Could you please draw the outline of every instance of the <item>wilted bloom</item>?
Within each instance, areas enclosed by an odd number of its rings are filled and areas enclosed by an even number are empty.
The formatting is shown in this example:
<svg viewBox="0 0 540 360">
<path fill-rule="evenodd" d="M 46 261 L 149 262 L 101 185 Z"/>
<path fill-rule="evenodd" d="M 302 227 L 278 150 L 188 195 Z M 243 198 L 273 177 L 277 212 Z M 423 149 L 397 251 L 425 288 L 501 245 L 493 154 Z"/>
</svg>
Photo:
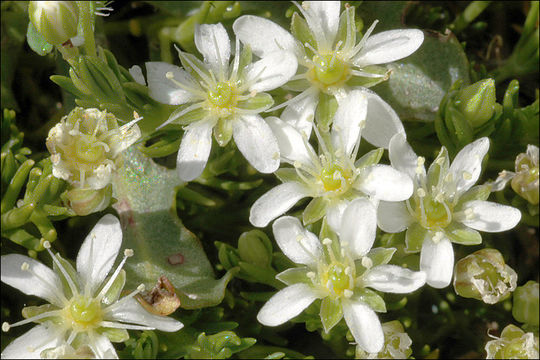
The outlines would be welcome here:
<svg viewBox="0 0 540 360">
<path fill-rule="evenodd" d="M 30 21 L 36 29 L 48 43 L 55 45 L 60 45 L 77 35 L 77 31 L 79 10 L 76 1 L 30 1 L 28 5 L 28 10 Z"/>
<path fill-rule="evenodd" d="M 485 348 L 487 355 L 486 359 L 538 359 L 539 355 L 539 338 L 531 332 L 526 333 L 515 325 L 510 324 L 503 329 L 500 338 L 497 338 L 486 343 Z"/>
<path fill-rule="evenodd" d="M 93 108 L 85 109 L 77 107 L 73 110 L 56 125 L 49 132 L 46 144 L 51 156 L 54 176 L 68 181 L 72 186 L 70 190 L 65 195 L 69 201 L 70 205 L 78 215 L 85 215 L 91 212 L 99 211 L 108 206 L 112 193 L 111 182 L 114 172 L 122 163 L 121 153 L 141 137 L 140 131 L 136 123 L 140 118 L 119 127 L 117 118 L 113 114 Z"/>
<path fill-rule="evenodd" d="M 322 153 L 318 154 L 308 142 L 308 137 L 290 124 L 274 117 L 266 118 L 278 140 L 282 161 L 292 164 L 295 169 L 283 169 L 275 173 L 284 183 L 270 190 L 255 202 L 251 209 L 250 220 L 253 225 L 262 227 L 291 208 L 297 201 L 305 197 L 312 197 L 313 199 L 304 211 L 304 224 L 315 222 L 325 216 L 331 227 L 336 228 L 341 224 L 339 219 L 347 203 L 359 197 L 370 197 L 375 200 L 402 201 L 411 196 L 413 187 L 411 180 L 407 175 L 394 169 L 390 166 L 377 164 L 382 154 L 382 149 L 375 150 L 356 161 L 357 154 L 366 116 L 366 98 L 362 92 L 356 90 L 342 100 L 336 112 L 329 137 L 324 139 L 314 126 L 319 142 L 319 148 Z"/>
<path fill-rule="evenodd" d="M 36 358 L 66 354 L 70 356 L 90 354 L 98 358 L 116 358 L 116 351 L 110 342 L 121 342 L 127 340 L 129 336 L 126 329 L 176 331 L 183 327 L 182 323 L 170 318 L 154 315 L 146 311 L 133 297 L 143 290 L 143 285 L 125 297 L 119 298 L 127 278 L 121 267 L 134 251 L 127 249 L 124 253 L 124 258 L 112 274 L 107 277 L 115 261 L 122 243 L 122 232 L 118 219 L 111 215 L 106 215 L 96 225 L 84 241 L 77 257 L 76 271 L 67 260 L 49 250 L 50 244 L 46 241 L 44 245 L 52 257 L 54 266 L 52 270 L 36 260 L 22 255 L 12 254 L 1 256 L 1 281 L 29 295 L 39 296 L 50 304 L 23 308 L 23 315 L 26 319 L 13 324 L 4 323 L 1 328 L 6 332 L 11 327 L 34 322 L 39 324 L 9 344 L 2 353 L 2 358 Z"/>
<path fill-rule="evenodd" d="M 251 59 L 251 51 L 246 47 L 241 50 L 237 39 L 234 59 L 230 64 L 231 50 L 229 37 L 222 24 L 204 25 L 197 26 L 194 37 L 195 45 L 204 58 L 204 63 L 192 55 L 178 50 L 179 56 L 185 70 L 169 64 L 160 62 L 146 62 L 149 95 L 156 100 L 171 105 L 180 105 L 160 127 L 172 123 L 185 126 L 185 131 L 177 157 L 177 170 L 181 179 L 187 181 L 197 178 L 205 168 L 210 153 L 212 142 L 212 133 L 220 146 L 225 146 L 233 138 L 240 151 L 253 167 L 262 173 L 271 173 L 279 167 L 279 149 L 271 129 L 259 114 L 273 105 L 273 99 L 266 91 L 272 90 L 286 83 L 295 73 L 297 65 L 294 55 L 281 51 L 276 51 L 253 63 Z"/>
<path fill-rule="evenodd" d="M 464 297 L 481 300 L 488 304 L 494 304 L 505 299 L 516 289 L 517 281 L 517 275 L 515 271 L 505 263 L 501 254 L 498 250 L 486 248 L 475 252 L 458 261 L 456 267 L 454 277 L 454 288 L 457 294 Z"/>
<path fill-rule="evenodd" d="M 454 255 L 451 242 L 466 245 L 481 244 L 482 238 L 478 231 L 499 232 L 513 228 L 521 219 L 520 211 L 512 207 L 486 201 L 491 191 L 491 185 L 473 186 L 480 176 L 482 160 L 488 151 L 489 145 L 489 138 L 481 138 L 466 146 L 458 153 L 451 165 L 446 149 L 442 148 L 438 156 L 426 172 L 423 158 L 416 155 L 402 134 L 397 134 L 390 140 L 389 155 L 392 164 L 395 168 L 408 174 L 414 181 L 415 190 L 412 197 L 404 202 L 380 202 L 379 207 L 379 227 L 384 231 L 392 233 L 400 232 L 406 229 L 406 251 L 417 252 L 421 250 L 420 269 L 427 273 L 427 283 L 434 288 L 444 288 L 451 282 L 454 265 Z"/>
<path fill-rule="evenodd" d="M 312 119 L 319 100 L 327 99 L 329 95 L 336 98 L 345 97 L 351 89 L 387 77 L 386 70 L 373 65 L 388 63 L 408 56 L 419 48 L 424 38 L 422 31 L 414 29 L 409 30 L 403 29 L 382 32 L 371 36 L 377 21 L 367 30 L 361 39 L 357 42 L 357 31 L 354 18 L 355 8 L 348 6 L 340 16 L 340 1 L 304 1 L 301 6 L 297 5 L 304 18 L 294 14 L 291 26 L 294 36 L 270 20 L 255 16 L 247 15 L 239 17 L 233 25 L 236 36 L 244 43 L 250 45 L 255 55 L 262 57 L 277 50 L 284 50 L 294 55 L 300 65 L 298 73 L 285 87 L 302 93 L 280 106 L 287 106 L 282 115 L 283 120 L 289 122 L 309 134 Z M 364 138 L 373 145 L 386 148 L 390 139 L 395 133 L 404 131 L 399 118 L 384 116 L 386 104 L 382 99 L 372 92 L 365 92 L 368 100 L 368 119 Z"/>
<path fill-rule="evenodd" d="M 357 199 L 350 203 L 343 213 L 337 237 L 331 232 L 326 232 L 321 244 L 316 235 L 303 228 L 299 220 L 290 216 L 281 217 L 273 223 L 273 230 L 276 242 L 286 256 L 296 263 L 303 266 L 286 270 L 275 277 L 288 285 L 273 296 L 262 308 L 256 318 L 263 324 L 269 326 L 277 326 L 295 317 L 317 299 L 322 299 L 320 313 L 320 317 L 325 331 L 329 332 L 343 317 L 359 347 L 367 352 L 376 353 L 382 350 L 384 342 L 383 330 L 375 312 L 386 312 L 384 300 L 371 288 L 381 292 L 400 293 L 410 293 L 422 286 L 425 282 L 425 274 L 387 264 L 396 249 L 372 248 L 375 239 L 376 227 L 376 209 L 368 199 Z"/>
<path fill-rule="evenodd" d="M 528 281 L 525 285 L 517 287 L 513 294 L 513 301 L 512 312 L 513 316 L 517 321 L 535 326 L 539 326 L 539 286 L 538 282 L 532 281 Z"/>
<path fill-rule="evenodd" d="M 357 346 L 355 358 L 360 359 L 407 359 L 412 353 L 411 344 L 412 346 L 412 341 L 408 334 L 405 331 L 402 325 L 398 320 L 388 322 L 384 323 L 383 322 L 382 327 L 384 335 L 384 345 L 382 350 L 377 353 L 367 353 L 359 346 Z"/>
</svg>

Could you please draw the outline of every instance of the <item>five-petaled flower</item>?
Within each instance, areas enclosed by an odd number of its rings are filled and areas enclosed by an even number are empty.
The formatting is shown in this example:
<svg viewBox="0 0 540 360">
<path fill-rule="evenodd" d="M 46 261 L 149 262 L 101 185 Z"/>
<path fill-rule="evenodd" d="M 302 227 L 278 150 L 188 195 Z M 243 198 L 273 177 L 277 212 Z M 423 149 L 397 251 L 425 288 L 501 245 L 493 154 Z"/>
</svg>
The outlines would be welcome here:
<svg viewBox="0 0 540 360">
<path fill-rule="evenodd" d="M 491 185 L 474 185 L 480 176 L 482 161 L 489 148 L 489 138 L 481 138 L 466 146 L 458 153 L 450 166 L 447 150 L 443 147 L 427 172 L 424 166 L 424 159 L 415 154 L 403 135 L 399 134 L 392 138 L 389 148 L 389 155 L 392 166 L 408 174 L 414 181 L 415 190 L 411 198 L 403 202 L 380 202 L 378 225 L 384 232 L 395 233 L 406 230 L 406 251 L 417 252 L 421 250 L 420 269 L 427 273 L 427 283 L 434 288 L 443 288 L 450 284 L 454 266 L 454 255 L 451 242 L 466 245 L 481 244 L 482 238 L 478 231 L 499 232 L 511 229 L 520 221 L 521 215 L 519 209 L 486 201 L 491 191 Z"/>
<path fill-rule="evenodd" d="M 97 358 L 117 358 L 117 354 L 111 342 L 121 342 L 130 338 L 126 329 L 176 331 L 183 327 L 182 323 L 171 318 L 154 315 L 146 311 L 133 297 L 142 290 L 143 285 L 125 297 L 119 298 L 127 277 L 121 267 L 133 252 L 129 249 L 125 250 L 123 259 L 113 273 L 107 277 L 117 257 L 122 241 L 122 233 L 119 220 L 111 215 L 105 215 L 95 226 L 83 243 L 77 257 L 76 271 L 69 262 L 58 255 L 52 255 L 48 241 L 44 245 L 52 256 L 54 270 L 35 260 L 24 255 L 12 254 L 1 256 L 1 281 L 29 295 L 34 295 L 47 300 L 49 304 L 24 308 L 23 313 L 26 319 L 13 324 L 4 323 L 1 328 L 5 331 L 12 327 L 34 322 L 39 324 L 9 344 L 2 353 L 2 358 L 39 358 L 43 355 L 66 354 L 71 356 L 89 354 Z"/>
<path fill-rule="evenodd" d="M 299 314 L 317 299 L 322 299 L 320 317 L 325 331 L 329 332 L 343 317 L 359 346 L 367 352 L 376 353 L 382 349 L 384 342 L 383 330 L 375 311 L 386 312 L 384 300 L 371 288 L 381 292 L 400 293 L 411 293 L 425 284 L 426 275 L 422 272 L 416 272 L 393 265 L 387 264 L 396 249 L 371 248 L 375 240 L 377 216 L 375 206 L 368 199 L 356 199 L 349 204 L 345 210 L 336 236 L 332 231 L 324 231 L 322 242 L 314 234 L 303 228 L 299 220 L 288 216 L 282 217 L 274 222 L 273 231 L 277 243 L 285 255 L 294 262 L 303 266 L 289 269 L 277 275 L 278 279 L 288 285 L 270 298 L 260 311 L 257 318 L 262 324 L 269 326 L 277 326 L 291 319 Z"/>
</svg>

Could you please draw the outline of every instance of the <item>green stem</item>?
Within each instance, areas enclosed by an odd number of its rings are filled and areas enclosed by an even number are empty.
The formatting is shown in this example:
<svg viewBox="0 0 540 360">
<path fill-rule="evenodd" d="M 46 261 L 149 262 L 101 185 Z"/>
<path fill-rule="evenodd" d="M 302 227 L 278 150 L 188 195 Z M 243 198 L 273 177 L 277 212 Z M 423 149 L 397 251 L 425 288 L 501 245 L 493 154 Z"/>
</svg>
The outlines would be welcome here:
<svg viewBox="0 0 540 360">
<path fill-rule="evenodd" d="M 77 1 L 79 9 L 79 24 L 81 28 L 83 34 L 84 40 L 84 46 L 86 54 L 93 57 L 97 57 L 96 47 L 95 42 L 93 25 L 94 19 L 93 5 L 91 1 Z"/>
<path fill-rule="evenodd" d="M 464 29 L 477 17 L 487 8 L 492 1 L 472 1 L 467 7 L 454 21 L 450 26 L 454 33 L 458 33 Z"/>
</svg>

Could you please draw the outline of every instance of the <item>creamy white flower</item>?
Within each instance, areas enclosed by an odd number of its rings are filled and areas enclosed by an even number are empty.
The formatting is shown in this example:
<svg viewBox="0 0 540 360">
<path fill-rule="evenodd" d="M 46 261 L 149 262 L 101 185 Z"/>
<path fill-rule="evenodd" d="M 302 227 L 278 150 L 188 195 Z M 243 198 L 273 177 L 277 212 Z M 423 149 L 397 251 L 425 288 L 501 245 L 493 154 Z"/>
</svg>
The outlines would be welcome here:
<svg viewBox="0 0 540 360">
<path fill-rule="evenodd" d="M 269 326 L 277 326 L 295 317 L 317 299 L 322 299 L 320 316 L 324 328 L 327 333 L 343 318 L 359 346 L 367 352 L 376 353 L 382 349 L 384 342 L 383 330 L 375 311 L 386 312 L 384 301 L 373 289 L 383 292 L 398 293 L 406 293 L 413 292 L 424 284 L 426 276 L 423 272 L 416 272 L 393 265 L 387 265 L 395 249 L 374 249 L 370 252 L 375 239 L 376 227 L 376 209 L 368 199 L 358 199 L 351 202 L 344 212 L 338 232 L 338 238 L 331 232 L 325 232 L 322 244 L 316 235 L 303 228 L 299 220 L 288 216 L 282 217 L 274 222 L 273 229 L 276 242 L 286 256 L 296 263 L 304 266 L 289 269 L 275 276 L 288 286 L 276 293 L 261 309 L 257 317 L 262 324 Z M 385 253 L 381 256 L 372 256 L 376 253 Z"/>
<path fill-rule="evenodd" d="M 406 251 L 417 252 L 421 250 L 420 269 L 427 273 L 427 283 L 434 288 L 445 288 L 451 281 L 454 264 L 454 255 L 451 242 L 467 245 L 481 244 L 482 238 L 478 231 L 499 232 L 508 230 L 517 225 L 521 217 L 520 211 L 512 207 L 486 201 L 490 193 L 491 185 L 481 185 L 473 187 L 481 174 L 481 163 L 489 148 L 489 139 L 484 137 L 464 147 L 457 155 L 450 166 L 447 150 L 443 148 L 426 173 L 423 158 L 416 155 L 402 134 L 393 137 L 390 143 L 389 154 L 392 166 L 408 174 L 414 181 L 415 190 L 412 197 L 404 202 L 380 202 L 378 224 L 383 231 L 394 233 L 400 232 L 406 229 Z"/>
<path fill-rule="evenodd" d="M 305 1 L 298 7 L 304 18 L 294 15 L 292 28 L 299 38 L 295 37 L 272 21 L 257 16 L 245 15 L 238 18 L 233 25 L 236 36 L 244 43 L 250 45 L 255 54 L 262 57 L 276 51 L 286 51 L 296 56 L 299 65 L 299 72 L 285 87 L 302 93 L 277 107 L 287 106 L 282 116 L 283 120 L 291 122 L 309 135 L 310 125 L 321 94 L 329 94 L 337 98 L 346 97 L 349 91 L 360 86 L 368 86 L 368 82 L 373 80 L 387 78 L 385 71 L 378 70 L 373 65 L 388 63 L 408 56 L 417 50 L 423 42 L 423 32 L 415 29 L 401 29 L 382 32 L 371 36 L 377 21 L 365 32 L 363 37 L 358 42 L 354 15 L 355 7 L 349 7 L 340 15 L 340 1 Z M 399 118 L 389 113 L 387 104 L 373 92 L 365 91 L 368 98 L 368 118 L 364 135 L 367 141 L 376 146 L 387 148 L 389 141 L 393 135 L 404 130 Z"/>
<path fill-rule="evenodd" d="M 253 225 L 262 227 L 291 208 L 297 201 L 305 197 L 314 198 L 304 212 L 304 224 L 320 220 L 324 215 L 333 229 L 339 226 L 341 214 L 347 203 L 359 197 L 369 197 L 374 200 L 403 201 L 412 195 L 413 184 L 407 175 L 394 169 L 390 166 L 377 164 L 382 152 L 382 148 L 368 154 L 356 161 L 357 154 L 366 115 L 366 98 L 363 92 L 355 90 L 348 97 L 341 100 L 335 115 L 330 133 L 325 134 L 325 139 L 314 126 L 319 142 L 319 147 L 322 153 L 318 154 L 309 143 L 307 135 L 288 123 L 274 117 L 266 118 L 279 144 L 282 161 L 293 165 L 294 169 L 283 169 L 277 173 L 284 183 L 272 189 L 256 201 L 251 209 L 250 220 Z"/>
<path fill-rule="evenodd" d="M 119 300 L 125 281 L 125 272 L 121 269 L 128 257 L 132 255 L 132 250 L 125 250 L 123 259 L 113 273 L 107 278 L 118 254 L 122 240 L 122 232 L 118 219 L 111 215 L 104 215 L 83 242 L 77 258 L 75 270 L 68 261 L 50 251 L 48 241 L 44 245 L 53 258 L 54 270 L 33 259 L 23 255 L 13 254 L 1 256 L 1 281 L 29 295 L 39 296 L 50 303 L 36 307 L 28 307 L 23 310 L 26 319 L 13 324 L 4 323 L 1 328 L 6 332 L 11 327 L 36 322 L 40 324 L 16 339 L 3 350 L 1 358 L 38 358 L 71 351 L 85 353 L 86 347 L 98 358 L 117 358 L 116 352 L 110 341 L 120 342 L 129 339 L 126 329 L 176 331 L 182 328 L 183 324 L 177 320 L 148 313 L 133 297 L 143 289 L 142 285 L 135 291 Z"/>
<path fill-rule="evenodd" d="M 233 61 L 229 64 L 231 50 L 229 37 L 222 24 L 197 26 L 195 33 L 195 45 L 204 58 L 204 63 L 192 55 L 177 50 L 185 70 L 169 64 L 158 62 L 146 63 L 148 79 L 149 95 L 158 101 L 172 105 L 180 105 L 159 128 L 171 123 L 184 125 L 186 130 L 179 149 L 177 160 L 177 169 L 181 179 L 187 181 L 197 178 L 205 168 L 210 153 L 212 141 L 212 131 L 219 146 L 224 146 L 233 138 L 240 151 L 252 166 L 259 171 L 265 173 L 275 172 L 279 165 L 279 150 L 276 140 L 269 127 L 259 114 L 273 105 L 273 98 L 265 92 L 276 88 L 287 82 L 296 72 L 297 64 L 295 56 L 284 51 L 275 51 L 252 64 L 250 50 L 246 48 L 240 51 L 239 40 L 236 41 L 236 53 Z"/>
</svg>

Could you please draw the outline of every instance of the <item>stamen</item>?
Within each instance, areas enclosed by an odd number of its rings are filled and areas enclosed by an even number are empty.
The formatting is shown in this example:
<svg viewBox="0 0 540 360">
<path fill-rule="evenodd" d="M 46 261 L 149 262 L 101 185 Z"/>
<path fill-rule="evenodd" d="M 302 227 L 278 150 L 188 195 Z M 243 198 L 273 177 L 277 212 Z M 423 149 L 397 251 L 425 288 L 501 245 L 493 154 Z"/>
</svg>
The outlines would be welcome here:
<svg viewBox="0 0 540 360">
<path fill-rule="evenodd" d="M 14 327 L 30 323 L 35 322 L 38 320 L 49 317 L 56 316 L 60 315 L 62 310 L 54 310 L 46 312 L 40 314 L 20 321 L 12 324 L 8 324 L 7 322 L 3 323 L 2 328 L 2 330 L 7 331 L 12 327 Z M 4 330 L 4 324 L 8 325 L 7 326 L 7 330 Z"/>
<path fill-rule="evenodd" d="M 72 331 L 69 336 L 67 340 L 66 341 L 67 344 L 71 345 L 71 344 L 75 338 L 78 334 L 76 331 Z"/>
<path fill-rule="evenodd" d="M 353 70 L 350 70 L 351 75 L 358 76 L 358 77 L 375 78 L 383 78 L 387 76 L 387 74 L 379 74 L 367 72 L 366 71 L 351 69 Z"/>
<path fill-rule="evenodd" d="M 424 189 L 422 188 L 418 188 L 417 191 L 417 196 L 421 198 L 425 197 L 426 195 L 426 193 Z"/>
<path fill-rule="evenodd" d="M 103 309 L 104 313 L 108 312 L 117 307 L 123 306 L 123 303 L 127 301 L 129 299 L 135 296 L 146 289 L 144 284 L 141 284 L 137 287 L 138 288 L 118 301 Z"/>
<path fill-rule="evenodd" d="M 350 56 L 352 57 L 354 56 L 362 49 L 365 44 L 371 33 L 374 29 L 378 22 L 378 20 L 375 20 L 365 33 L 364 35 L 357 45 L 353 48 L 352 53 Z"/>
<path fill-rule="evenodd" d="M 130 330 L 154 330 L 155 328 L 153 327 L 137 325 L 127 324 L 114 322 L 106 321 L 101 321 L 99 324 L 100 327 L 115 328 Z"/>
<path fill-rule="evenodd" d="M 436 244 L 440 242 L 444 237 L 444 233 L 439 231 L 437 232 L 436 232 L 432 239 L 432 241 Z"/>
<path fill-rule="evenodd" d="M 241 53 L 240 52 L 240 46 L 239 39 L 240 38 L 236 37 L 235 44 L 235 56 L 233 62 L 233 66 L 232 73 L 230 79 L 230 81 L 234 83 L 237 81 L 237 77 L 239 68 L 239 62 Z"/>
<path fill-rule="evenodd" d="M 165 75 L 168 80 L 169 80 L 178 87 L 189 92 L 197 95 L 202 98 L 206 97 L 206 93 L 199 88 L 199 89 L 189 86 L 183 83 L 176 80 L 173 73 L 169 71 Z M 207 88 L 206 84 L 202 83 L 199 84 Z"/>
<path fill-rule="evenodd" d="M 188 63 L 191 68 L 208 84 L 212 84 L 212 80 L 208 77 L 208 75 L 204 73 L 204 71 L 199 68 L 196 64 L 192 62 L 186 54 L 184 54 L 175 44 L 175 47 L 178 53 L 180 58 Z"/>
<path fill-rule="evenodd" d="M 127 258 L 132 257 L 134 253 L 132 249 L 125 249 L 124 254 L 124 256 L 122 260 L 109 280 L 100 292 L 96 298 L 101 302 L 102 299 L 113 284 L 115 280 L 120 272 L 127 259 Z"/>
<path fill-rule="evenodd" d="M 155 129 L 158 130 L 171 123 L 180 117 L 184 115 L 189 112 L 202 107 L 203 102 L 201 102 L 189 106 L 178 113 L 171 117 L 166 121 L 162 124 Z"/>
<path fill-rule="evenodd" d="M 71 277 L 60 261 L 58 259 L 52 252 L 50 249 L 51 246 L 49 241 L 44 241 L 43 245 L 44 247 L 52 258 L 53 262 L 57 265 L 62 274 L 65 278 L 70 288 L 73 295 L 75 296 L 79 294 L 78 290 Z"/>
</svg>

